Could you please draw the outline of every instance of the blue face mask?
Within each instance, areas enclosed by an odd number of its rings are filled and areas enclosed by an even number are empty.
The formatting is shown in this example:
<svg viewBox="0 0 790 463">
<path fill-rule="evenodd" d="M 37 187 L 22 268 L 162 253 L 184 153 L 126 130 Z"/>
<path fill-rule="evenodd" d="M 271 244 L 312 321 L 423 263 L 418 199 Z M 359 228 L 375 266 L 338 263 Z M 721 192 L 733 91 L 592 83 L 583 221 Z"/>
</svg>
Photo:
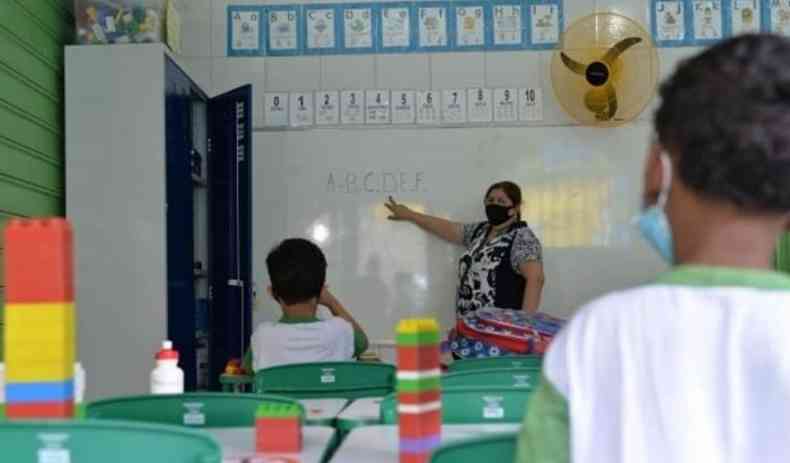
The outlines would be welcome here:
<svg viewBox="0 0 790 463">
<path fill-rule="evenodd" d="M 661 153 L 660 158 L 662 166 L 662 186 L 656 204 L 644 210 L 638 217 L 638 225 L 642 235 L 669 265 L 673 264 L 675 259 L 672 234 L 670 225 L 665 212 L 665 208 L 671 184 L 671 177 L 672 173 L 670 160 L 665 153 Z"/>
</svg>

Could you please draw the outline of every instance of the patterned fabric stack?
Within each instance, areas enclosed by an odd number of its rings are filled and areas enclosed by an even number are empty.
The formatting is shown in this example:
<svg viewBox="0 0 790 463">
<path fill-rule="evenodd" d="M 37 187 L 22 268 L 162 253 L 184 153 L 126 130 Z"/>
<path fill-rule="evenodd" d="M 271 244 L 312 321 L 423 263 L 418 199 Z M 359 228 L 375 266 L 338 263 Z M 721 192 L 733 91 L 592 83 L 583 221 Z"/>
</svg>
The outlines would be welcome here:
<svg viewBox="0 0 790 463">
<path fill-rule="evenodd" d="M 532 354 L 542 355 L 547 349 L 552 339 L 564 324 L 564 320 L 542 313 L 529 314 L 521 310 L 493 308 L 483 308 L 459 318 L 455 330 L 450 339 L 452 351 L 461 358 L 489 357 Z"/>
<path fill-rule="evenodd" d="M 261 453 L 299 453 L 302 449 L 302 411 L 297 404 L 286 404 L 275 402 L 263 402 L 258 407 L 256 414 L 256 452 Z"/>
<path fill-rule="evenodd" d="M 397 344 L 397 383 L 400 445 L 400 463 L 423 463 L 429 460 L 431 452 L 441 443 L 441 406 L 439 346 L 440 342 L 439 326 L 434 319 L 405 319 L 398 324 L 396 336 Z"/>
<path fill-rule="evenodd" d="M 8 418 L 68 418 L 73 416 L 74 405 L 75 317 L 73 276 L 72 229 L 65 219 L 42 219 L 38 220 L 12 220 L 5 229 L 5 252 L 6 292 L 4 341 L 6 369 L 6 413 Z"/>
</svg>

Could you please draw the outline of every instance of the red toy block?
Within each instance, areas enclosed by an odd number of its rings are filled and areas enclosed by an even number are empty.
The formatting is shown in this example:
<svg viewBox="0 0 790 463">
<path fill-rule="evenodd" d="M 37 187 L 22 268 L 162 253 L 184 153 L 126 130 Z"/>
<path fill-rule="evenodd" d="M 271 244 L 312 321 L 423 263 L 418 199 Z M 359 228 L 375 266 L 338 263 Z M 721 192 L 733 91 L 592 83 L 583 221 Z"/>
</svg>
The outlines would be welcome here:
<svg viewBox="0 0 790 463">
<path fill-rule="evenodd" d="M 397 346 L 397 366 L 399 370 L 405 370 L 409 371 L 418 370 L 438 369 L 440 365 L 440 356 L 439 347 L 437 344 L 418 346 Z"/>
<path fill-rule="evenodd" d="M 400 452 L 399 457 L 399 463 L 429 463 L 431 454 L 427 452 L 425 453 L 410 453 Z"/>
<path fill-rule="evenodd" d="M 302 449 L 302 428 L 299 418 L 256 418 L 256 452 L 261 453 L 300 453 Z"/>
<path fill-rule="evenodd" d="M 9 222 L 4 231 L 5 247 L 4 263 L 5 267 L 5 303 L 68 302 L 74 302 L 73 265 L 73 247 L 72 228 L 64 218 L 50 218 L 48 219 L 14 219 Z"/>
<path fill-rule="evenodd" d="M 6 414 L 7 418 L 12 419 L 16 418 L 25 419 L 39 418 L 43 419 L 48 418 L 72 418 L 74 415 L 74 406 L 73 401 L 69 400 L 70 401 L 54 402 L 14 403 L 6 403 Z"/>
<path fill-rule="evenodd" d="M 437 435 L 441 433 L 442 418 L 440 409 L 428 412 L 417 414 L 399 413 L 399 436 L 402 438 L 420 438 L 433 435 Z"/>
<path fill-rule="evenodd" d="M 401 404 L 418 405 L 426 403 L 440 401 L 441 399 L 441 389 L 433 389 L 419 392 L 398 392 L 398 403 Z"/>
</svg>

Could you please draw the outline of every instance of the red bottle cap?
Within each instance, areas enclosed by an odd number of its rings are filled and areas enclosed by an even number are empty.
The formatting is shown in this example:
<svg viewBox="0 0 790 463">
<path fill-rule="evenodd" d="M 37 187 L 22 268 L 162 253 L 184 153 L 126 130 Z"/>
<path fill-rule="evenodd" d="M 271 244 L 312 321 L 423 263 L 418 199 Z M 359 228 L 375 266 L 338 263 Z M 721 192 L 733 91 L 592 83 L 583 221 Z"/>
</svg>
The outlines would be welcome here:
<svg viewBox="0 0 790 463">
<path fill-rule="evenodd" d="M 174 359 L 176 360 L 180 357 L 177 351 L 173 350 L 172 346 L 172 342 L 167 340 L 162 342 L 162 347 L 155 356 L 155 360 L 172 360 Z"/>
</svg>

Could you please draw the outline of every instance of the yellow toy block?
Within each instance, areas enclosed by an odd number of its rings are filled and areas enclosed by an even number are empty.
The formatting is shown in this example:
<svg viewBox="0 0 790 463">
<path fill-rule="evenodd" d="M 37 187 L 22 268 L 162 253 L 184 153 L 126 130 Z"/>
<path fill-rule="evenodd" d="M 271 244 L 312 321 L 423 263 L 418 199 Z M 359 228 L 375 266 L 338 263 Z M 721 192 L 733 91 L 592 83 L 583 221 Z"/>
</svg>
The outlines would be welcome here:
<svg viewBox="0 0 790 463">
<path fill-rule="evenodd" d="M 74 378 L 74 363 L 63 363 L 59 364 L 32 362 L 23 363 L 15 362 L 16 363 L 7 362 L 5 368 L 6 382 L 34 382 L 63 381 Z"/>
<path fill-rule="evenodd" d="M 414 334 L 422 332 L 439 332 L 439 326 L 435 319 L 429 318 L 419 319 L 415 318 L 413 319 L 405 319 L 400 321 L 397 326 L 397 333 L 402 334 Z"/>
<path fill-rule="evenodd" d="M 75 352 L 74 343 L 28 342 L 20 342 L 12 345 L 12 348 L 5 350 L 5 363 L 11 363 L 20 362 L 24 364 L 34 362 L 45 363 L 52 362 L 50 363 L 74 362 L 75 356 Z"/>
<path fill-rule="evenodd" d="M 30 343 L 34 342 L 51 343 L 68 343 L 73 344 L 75 340 L 75 314 L 73 304 L 55 303 L 51 304 L 7 304 L 5 312 L 5 348 L 7 353 L 17 343 Z"/>
</svg>

